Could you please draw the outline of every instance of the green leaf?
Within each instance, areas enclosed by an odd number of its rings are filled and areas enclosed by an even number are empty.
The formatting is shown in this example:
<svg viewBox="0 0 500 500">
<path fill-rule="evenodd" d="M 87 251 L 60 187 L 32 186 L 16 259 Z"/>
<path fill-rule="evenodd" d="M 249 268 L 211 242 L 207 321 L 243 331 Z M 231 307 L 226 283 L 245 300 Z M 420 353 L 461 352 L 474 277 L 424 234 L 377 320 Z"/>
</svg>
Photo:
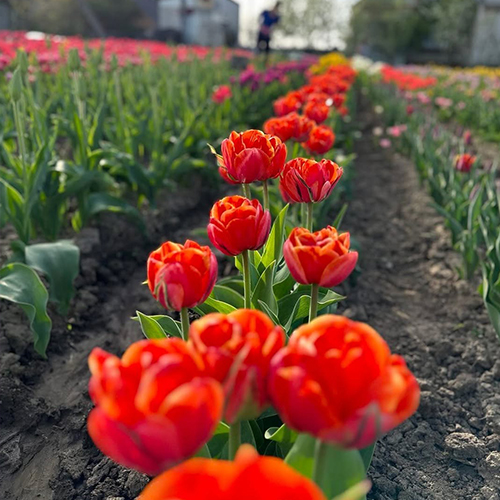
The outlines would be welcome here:
<svg viewBox="0 0 500 500">
<path fill-rule="evenodd" d="M 344 493 L 364 480 L 365 480 L 365 470 L 362 458 L 358 450 L 348 450 L 324 443 L 322 443 L 324 450 L 324 456 L 317 474 L 317 483 L 321 488 L 328 499 Z M 300 434 L 285 460 L 287 464 L 308 478 L 312 478 L 315 459 L 316 439 L 310 435 Z"/>
<path fill-rule="evenodd" d="M 367 447 L 360 450 L 359 451 L 361 458 L 362 458 L 365 469 L 365 471 L 367 471 L 371 463 L 375 448 L 376 444 L 376 440 L 373 444 Z"/>
<path fill-rule="evenodd" d="M 215 299 L 224 302 L 236 308 L 244 308 L 244 297 L 239 293 L 230 287 L 218 284 L 214 288 L 210 296 Z"/>
<path fill-rule="evenodd" d="M 199 458 L 205 458 L 210 459 L 212 458 L 208 444 L 204 444 L 195 454 L 194 457 Z"/>
<path fill-rule="evenodd" d="M 273 281 L 276 261 L 272 261 L 266 268 L 260 277 L 253 291 L 251 300 L 254 307 L 259 307 L 259 301 L 266 303 L 269 308 L 277 315 L 278 309 L 277 301 L 273 291 Z"/>
<path fill-rule="evenodd" d="M 7 265 L 0 269 L 0 298 L 8 300 L 19 305 L 28 317 L 31 329 L 34 336 L 34 346 L 36 351 L 45 358 L 46 356 L 46 350 L 50 337 L 52 323 L 46 311 L 48 299 L 48 293 L 37 274 L 29 267 L 20 263 L 14 263 Z"/>
<path fill-rule="evenodd" d="M 281 447 L 285 454 L 287 454 L 297 439 L 299 435 L 297 432 L 289 428 L 284 424 L 280 427 L 272 427 L 266 430 L 265 435 L 266 439 L 280 443 Z"/>
<path fill-rule="evenodd" d="M 167 337 L 166 333 L 158 322 L 152 317 L 145 315 L 139 311 L 136 311 L 138 319 L 140 323 L 142 331 L 146 338 L 151 339 L 163 339 Z"/>
<path fill-rule="evenodd" d="M 219 312 L 224 314 L 228 314 L 236 310 L 236 307 L 221 301 L 215 299 L 210 295 L 205 302 L 195 307 L 194 310 L 200 314 L 203 315 L 209 314 L 213 312 Z"/>
<path fill-rule="evenodd" d="M 284 239 L 284 229 L 286 217 L 289 207 L 288 203 L 280 212 L 274 222 L 268 239 L 264 248 L 261 262 L 266 268 L 274 261 L 279 262 L 282 256 L 282 250 Z"/>
<path fill-rule="evenodd" d="M 52 243 L 43 243 L 25 246 L 25 252 L 26 264 L 40 272 L 47 277 L 49 284 L 49 299 L 59 305 L 59 312 L 64 315 L 68 312 L 70 302 L 76 292 L 72 281 L 78 276 L 79 270 L 80 252 L 78 247 L 68 240 L 63 240 Z"/>
<path fill-rule="evenodd" d="M 229 426 L 223 422 L 219 422 L 214 434 L 210 440 L 207 444 L 209 448 L 212 457 L 215 458 L 221 459 L 224 449 L 226 449 L 226 459 L 227 457 L 227 446 L 229 434 Z"/>
</svg>

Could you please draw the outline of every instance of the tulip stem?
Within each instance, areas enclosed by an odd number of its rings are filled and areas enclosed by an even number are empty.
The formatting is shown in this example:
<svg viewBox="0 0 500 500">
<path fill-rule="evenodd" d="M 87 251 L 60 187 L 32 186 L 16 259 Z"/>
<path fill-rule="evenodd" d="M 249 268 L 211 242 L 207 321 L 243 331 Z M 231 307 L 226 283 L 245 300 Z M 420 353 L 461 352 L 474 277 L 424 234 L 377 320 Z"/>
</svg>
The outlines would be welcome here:
<svg viewBox="0 0 500 500">
<path fill-rule="evenodd" d="M 229 460 L 234 460 L 239 447 L 241 443 L 241 424 L 238 420 L 238 422 L 231 424 L 229 428 L 229 432 L 228 451 Z"/>
<path fill-rule="evenodd" d="M 188 309 L 187 307 L 183 307 L 180 312 L 182 328 L 181 333 L 183 340 L 187 340 L 188 338 L 190 325 L 189 318 Z"/>
<path fill-rule="evenodd" d="M 269 210 L 269 197 L 268 182 L 269 181 L 265 180 L 263 182 L 263 206 L 264 210 Z"/>
<path fill-rule="evenodd" d="M 313 230 L 313 213 L 314 205 L 311 201 L 310 203 L 307 203 L 307 229 L 312 232 Z"/>
<path fill-rule="evenodd" d="M 294 145 L 292 153 L 292 159 L 293 159 L 297 158 L 300 150 L 300 146 L 299 142 L 294 142 Z"/>
<path fill-rule="evenodd" d="M 316 318 L 317 314 L 318 303 L 319 293 L 319 284 L 312 284 L 311 287 L 311 298 L 310 305 L 309 318 L 309 322 Z"/>
<path fill-rule="evenodd" d="M 246 250 L 242 253 L 243 267 L 244 294 L 244 303 L 246 309 L 251 309 L 251 290 L 250 271 L 249 252 L 250 251 Z"/>
<path fill-rule="evenodd" d="M 312 478 L 315 483 L 319 486 L 324 471 L 327 452 L 327 444 L 317 438 L 315 447 L 314 460 Z"/>
<path fill-rule="evenodd" d="M 244 195 L 247 199 L 251 199 L 251 192 L 249 184 L 242 184 L 243 191 Z"/>
</svg>

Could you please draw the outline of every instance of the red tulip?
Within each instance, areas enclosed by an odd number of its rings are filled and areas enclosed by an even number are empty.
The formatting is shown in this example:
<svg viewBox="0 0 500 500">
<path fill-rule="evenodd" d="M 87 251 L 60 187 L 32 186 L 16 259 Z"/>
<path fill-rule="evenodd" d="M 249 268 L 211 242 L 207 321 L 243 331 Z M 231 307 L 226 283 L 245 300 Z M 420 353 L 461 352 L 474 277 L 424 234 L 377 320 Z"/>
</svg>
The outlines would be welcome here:
<svg viewBox="0 0 500 500">
<path fill-rule="evenodd" d="M 313 128 L 311 132 L 307 141 L 303 145 L 310 153 L 318 155 L 322 155 L 331 150 L 335 142 L 335 135 L 332 129 L 324 125 L 320 125 Z"/>
<path fill-rule="evenodd" d="M 292 112 L 299 110 L 302 105 L 301 95 L 298 93 L 290 93 L 285 96 L 278 99 L 274 102 L 273 106 L 274 110 L 274 114 L 279 117 L 284 116 Z"/>
<path fill-rule="evenodd" d="M 283 199 L 288 203 L 301 203 L 320 202 L 329 196 L 335 186 L 339 181 L 343 173 L 343 169 L 331 160 L 322 159 L 319 163 L 311 159 L 297 158 L 287 162 L 280 175 L 280 182 L 279 186 Z"/>
<path fill-rule="evenodd" d="M 221 104 L 232 97 L 232 93 L 231 88 L 227 85 L 219 85 L 214 91 L 212 95 L 212 101 L 218 104 Z"/>
<path fill-rule="evenodd" d="M 267 379 L 271 359 L 278 350 L 284 346 L 285 338 L 283 328 L 276 326 L 262 311 L 239 309 L 227 315 L 216 313 L 207 315 L 191 324 L 189 335 L 190 343 L 206 364 L 206 374 L 220 382 L 224 386 L 226 397 L 225 420 L 230 423 L 243 419 L 257 418 L 269 404 L 269 398 L 267 392 Z"/>
<path fill-rule="evenodd" d="M 217 259 L 208 246 L 202 246 L 188 239 L 184 245 L 171 242 L 167 242 L 149 255 L 147 266 L 148 286 L 154 297 L 167 309 L 179 311 L 185 307 L 194 307 L 204 302 L 210 294 L 216 282 L 218 271 Z"/>
<path fill-rule="evenodd" d="M 290 113 L 286 117 L 290 124 L 292 130 L 291 137 L 294 140 L 298 142 L 303 142 L 307 140 L 311 132 L 315 126 L 314 122 L 305 116 L 294 113 Z"/>
<path fill-rule="evenodd" d="M 341 316 L 324 315 L 299 328 L 293 333 L 287 346 L 273 358 L 269 387 L 274 406 L 285 423 L 293 429 L 311 434 L 323 441 L 340 445 L 349 448 L 364 448 L 411 416 L 418 408 L 420 391 L 416 379 L 408 369 L 402 357 L 391 354 L 387 344 L 377 332 L 369 326 Z"/>
<path fill-rule="evenodd" d="M 228 180 L 232 183 L 251 183 L 257 181 L 263 181 L 278 176 L 286 160 L 287 151 L 286 146 L 278 137 L 271 136 L 257 130 L 249 130 L 242 133 L 232 132 L 229 138 L 222 142 L 222 157 L 218 157 L 219 163 L 219 171 L 224 179 Z"/>
<path fill-rule="evenodd" d="M 323 287 L 330 288 L 338 285 L 346 279 L 353 271 L 357 263 L 358 253 L 350 251 L 350 233 L 343 233 L 339 235 L 335 228 L 328 226 L 322 230 L 312 233 L 304 228 L 294 228 L 285 243 L 283 249 L 284 258 L 292 276 L 300 284 L 317 284 Z"/>
<path fill-rule="evenodd" d="M 94 349 L 89 358 L 89 365 L 92 375 L 89 385 L 89 392 L 96 407 L 91 412 L 88 419 L 88 429 L 90 436 L 102 452 L 124 466 L 154 475 L 174 466 L 193 455 L 211 436 L 221 417 L 223 405 L 223 392 L 220 384 L 203 374 L 203 362 L 181 339 L 145 340 L 131 344 L 121 359 L 98 348 Z"/>
<path fill-rule="evenodd" d="M 239 449 L 234 462 L 198 458 L 192 459 L 170 471 L 166 472 L 149 483 L 137 500 L 292 500 L 327 500 L 320 489 L 309 479 L 297 472 L 280 459 L 275 457 L 262 457 L 249 445 L 244 445 Z"/>
<path fill-rule="evenodd" d="M 465 153 L 465 154 L 455 156 L 455 167 L 458 171 L 467 173 L 470 172 L 476 160 L 476 156 Z"/>
<path fill-rule="evenodd" d="M 264 123 L 264 129 L 265 133 L 278 137 L 282 142 L 286 142 L 291 139 L 294 129 L 290 120 L 287 119 L 287 116 L 282 116 L 284 117 L 271 118 Z"/>
<path fill-rule="evenodd" d="M 328 117 L 330 109 L 325 103 L 321 104 L 312 102 L 308 102 L 304 108 L 304 113 L 306 117 L 312 120 L 318 124 L 323 123 Z"/>
<path fill-rule="evenodd" d="M 239 196 L 228 196 L 215 203 L 210 213 L 210 221 L 208 225 L 208 235 L 213 245 L 226 255 L 235 256 L 240 254 L 247 250 L 257 250 L 261 248 L 269 237 L 271 225 L 271 217 L 269 211 L 264 211 L 260 203 L 257 199 L 252 200 Z"/>
</svg>

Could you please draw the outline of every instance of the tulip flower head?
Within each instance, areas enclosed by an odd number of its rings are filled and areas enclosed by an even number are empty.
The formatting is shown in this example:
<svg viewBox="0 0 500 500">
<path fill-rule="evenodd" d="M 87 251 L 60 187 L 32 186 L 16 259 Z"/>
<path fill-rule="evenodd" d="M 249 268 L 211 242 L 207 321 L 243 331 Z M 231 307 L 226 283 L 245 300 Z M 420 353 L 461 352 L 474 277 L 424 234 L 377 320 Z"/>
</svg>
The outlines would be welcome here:
<svg viewBox="0 0 500 500">
<path fill-rule="evenodd" d="M 165 473 L 151 481 L 137 500 L 258 500 L 327 500 L 320 489 L 314 482 L 300 474 L 282 460 L 276 457 L 260 456 L 251 446 L 246 444 L 239 449 L 234 462 L 195 458 Z"/>
<path fill-rule="evenodd" d="M 335 228 L 329 226 L 321 230 L 313 233 L 304 228 L 294 228 L 284 245 L 283 252 L 286 263 L 291 274 L 298 283 L 310 285 L 316 284 L 322 287 L 330 288 L 338 285 L 344 281 L 355 269 L 358 257 L 358 253 L 350 250 L 350 236 L 348 232 L 339 234 Z"/>
<path fill-rule="evenodd" d="M 461 155 L 456 155 L 454 163 L 456 170 L 466 173 L 470 172 L 476 160 L 476 156 L 465 153 Z"/>
<path fill-rule="evenodd" d="M 326 103 L 320 104 L 321 103 L 308 102 L 304 108 L 304 115 L 308 118 L 319 124 L 323 123 L 328 117 L 330 109 Z"/>
<path fill-rule="evenodd" d="M 291 139 L 294 129 L 291 122 L 286 115 L 282 117 L 276 117 L 268 119 L 264 124 L 264 129 L 265 133 L 278 137 L 284 143 Z"/>
<path fill-rule="evenodd" d="M 335 142 L 335 135 L 332 129 L 325 125 L 320 125 L 313 128 L 307 141 L 303 145 L 311 154 L 322 155 L 326 153 L 331 150 Z"/>
<path fill-rule="evenodd" d="M 300 115 L 296 113 L 291 113 L 285 117 L 289 122 L 292 131 L 291 136 L 292 139 L 297 142 L 303 142 L 307 141 L 311 132 L 316 125 L 314 121 L 303 115 Z"/>
<path fill-rule="evenodd" d="M 303 203 L 320 202 L 327 198 L 331 193 L 333 189 L 339 181 L 343 174 L 343 169 L 333 161 L 324 159 L 319 162 L 311 159 L 301 158 L 296 158 L 286 163 L 280 175 L 280 181 L 279 186 L 283 199 L 288 203 Z"/>
<path fill-rule="evenodd" d="M 205 363 L 207 375 L 218 381 L 223 385 L 226 395 L 225 420 L 230 423 L 243 419 L 257 418 L 269 404 L 267 389 L 267 381 L 271 359 L 285 343 L 285 335 L 282 328 L 274 325 L 270 318 L 260 311 L 240 309 L 226 315 L 218 313 L 209 314 L 192 323 L 189 334 L 190 343 Z"/>
<path fill-rule="evenodd" d="M 271 217 L 269 211 L 264 211 L 260 203 L 257 199 L 252 200 L 239 196 L 228 196 L 215 203 L 210 213 L 210 221 L 208 225 L 208 235 L 213 245 L 226 255 L 235 256 L 240 254 L 247 250 L 257 250 L 261 248 L 269 237 L 271 225 Z"/>
<path fill-rule="evenodd" d="M 324 315 L 297 329 L 292 335 L 288 345 L 273 358 L 269 386 L 273 404 L 286 424 L 297 431 L 309 433 L 323 441 L 349 448 L 364 448 L 411 416 L 418 408 L 420 392 L 417 381 L 400 356 L 392 355 L 386 343 L 374 329 L 363 323 L 355 322 L 342 316 Z"/>
<path fill-rule="evenodd" d="M 149 288 L 154 297 L 167 309 L 179 311 L 183 308 L 190 308 L 202 303 L 208 298 L 215 284 L 217 277 L 218 267 L 216 258 L 208 246 L 202 246 L 188 239 L 184 245 L 171 242 L 167 242 L 150 254 L 147 264 L 147 279 Z"/>
<path fill-rule="evenodd" d="M 205 375 L 201 359 L 180 339 L 145 340 L 131 344 L 121 359 L 98 348 L 94 349 L 89 358 L 89 365 L 92 375 L 89 385 L 89 393 L 95 405 L 88 418 L 88 431 L 94 442 L 103 453 L 122 465 L 152 475 L 156 475 L 190 457 L 210 438 L 222 415 L 223 403 L 223 391 L 220 383 Z"/>
<path fill-rule="evenodd" d="M 232 97 L 232 93 L 231 88 L 227 85 L 219 85 L 214 91 L 212 95 L 212 101 L 218 104 L 221 104 Z"/>
<path fill-rule="evenodd" d="M 242 133 L 232 132 L 229 138 L 222 141 L 222 156 L 218 156 L 219 172 L 226 181 L 237 184 L 244 183 L 251 183 L 257 181 L 264 181 L 278 176 L 285 163 L 287 154 L 286 145 L 277 137 L 265 134 L 258 130 L 249 130 Z"/>
</svg>

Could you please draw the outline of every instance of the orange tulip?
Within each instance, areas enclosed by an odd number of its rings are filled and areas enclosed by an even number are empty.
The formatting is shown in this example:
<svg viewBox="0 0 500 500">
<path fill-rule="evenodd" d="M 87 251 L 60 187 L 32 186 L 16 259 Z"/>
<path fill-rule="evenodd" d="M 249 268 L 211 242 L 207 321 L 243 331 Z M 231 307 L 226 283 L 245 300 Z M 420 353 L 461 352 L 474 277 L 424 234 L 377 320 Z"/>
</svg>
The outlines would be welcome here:
<svg viewBox="0 0 500 500">
<path fill-rule="evenodd" d="M 269 236 L 271 225 L 271 217 L 269 211 L 264 211 L 260 203 L 257 199 L 252 200 L 239 196 L 228 196 L 215 203 L 210 213 L 210 221 L 208 225 L 208 235 L 212 243 L 225 255 L 234 256 L 241 254 L 246 250 L 256 250 L 261 248 Z"/>
<path fill-rule="evenodd" d="M 159 248 L 151 253 L 148 259 L 147 266 L 148 286 L 154 297 L 167 309 L 179 311 L 185 307 L 193 307 L 205 301 L 210 294 L 216 282 L 218 266 L 216 258 L 208 246 L 202 246 L 188 239 L 184 245 L 171 242 L 166 242 Z"/>
<path fill-rule="evenodd" d="M 224 140 L 221 147 L 223 155 L 218 157 L 220 175 L 231 183 L 251 183 L 257 181 L 263 181 L 278 176 L 286 160 L 287 151 L 286 146 L 278 137 L 268 135 L 258 130 L 249 130 L 242 133 L 232 132 L 229 138 Z"/>
<path fill-rule="evenodd" d="M 306 117 L 312 120 L 318 124 L 323 123 L 328 117 L 330 109 L 326 103 L 321 103 L 323 104 L 312 102 L 308 102 L 304 108 L 304 113 Z"/>
<path fill-rule="evenodd" d="M 286 424 L 294 429 L 311 434 L 323 441 L 340 445 L 349 448 L 364 448 L 411 416 L 418 408 L 420 392 L 417 381 L 400 356 L 392 355 L 386 343 L 378 333 L 368 325 L 340 316 L 324 315 L 297 329 L 292 335 L 288 345 L 273 358 L 269 388 L 274 406 Z"/>
<path fill-rule="evenodd" d="M 292 130 L 291 137 L 294 141 L 299 142 L 303 142 L 307 140 L 311 132 L 315 126 L 314 122 L 305 116 L 295 113 L 291 113 L 285 117 L 288 121 L 291 129 Z"/>
<path fill-rule="evenodd" d="M 213 377 L 224 386 L 226 397 L 225 419 L 230 423 L 243 419 L 257 418 L 269 403 L 267 391 L 267 380 L 271 357 L 285 344 L 285 336 L 282 328 L 274 325 L 270 318 L 260 311 L 240 309 L 226 315 L 217 313 L 209 314 L 192 323 L 189 334 L 189 342 L 205 362 L 207 376 Z"/>
<path fill-rule="evenodd" d="M 265 133 L 278 137 L 281 141 L 286 142 L 291 139 L 294 129 L 290 120 L 287 119 L 287 116 L 271 118 L 264 123 L 264 129 Z"/>
<path fill-rule="evenodd" d="M 330 127 L 324 125 L 320 125 L 313 128 L 311 132 L 307 141 L 303 145 L 309 152 L 313 154 L 320 155 L 324 154 L 331 150 L 335 142 L 335 135 L 333 131 Z"/>
<path fill-rule="evenodd" d="M 300 93 L 296 92 L 294 93 L 290 93 L 285 96 L 278 99 L 273 103 L 274 114 L 279 117 L 284 116 L 292 112 L 294 112 L 300 109 L 302 105 L 302 99 Z"/>
<path fill-rule="evenodd" d="M 221 417 L 223 406 L 223 392 L 220 384 L 203 374 L 203 362 L 181 339 L 145 340 L 131 344 L 121 359 L 98 348 L 94 349 L 89 357 L 89 365 L 92 375 L 89 385 L 89 392 L 95 406 L 88 418 L 88 432 L 99 449 L 118 463 L 151 475 L 157 474 L 192 456 L 211 436 Z"/>
<path fill-rule="evenodd" d="M 281 459 L 274 457 L 262 457 L 249 445 L 243 445 L 239 450 L 234 462 L 197 458 L 190 460 L 174 469 L 169 471 L 154 479 L 139 496 L 138 500 L 285 500 L 327 500 L 320 489 L 310 480 L 294 470 Z"/>
<path fill-rule="evenodd" d="M 283 199 L 288 203 L 301 203 L 320 202 L 329 196 L 343 174 L 343 169 L 331 160 L 322 159 L 319 163 L 311 159 L 301 158 L 296 158 L 286 163 L 280 175 L 280 182 L 279 186 Z"/>
<path fill-rule="evenodd" d="M 313 233 L 304 228 L 294 228 L 285 243 L 283 249 L 284 258 L 292 276 L 300 284 L 317 284 L 323 287 L 330 288 L 338 285 L 352 273 L 357 263 L 358 253 L 350 251 L 350 237 L 349 233 L 338 234 L 337 230 L 330 225 L 321 230 Z"/>
</svg>

